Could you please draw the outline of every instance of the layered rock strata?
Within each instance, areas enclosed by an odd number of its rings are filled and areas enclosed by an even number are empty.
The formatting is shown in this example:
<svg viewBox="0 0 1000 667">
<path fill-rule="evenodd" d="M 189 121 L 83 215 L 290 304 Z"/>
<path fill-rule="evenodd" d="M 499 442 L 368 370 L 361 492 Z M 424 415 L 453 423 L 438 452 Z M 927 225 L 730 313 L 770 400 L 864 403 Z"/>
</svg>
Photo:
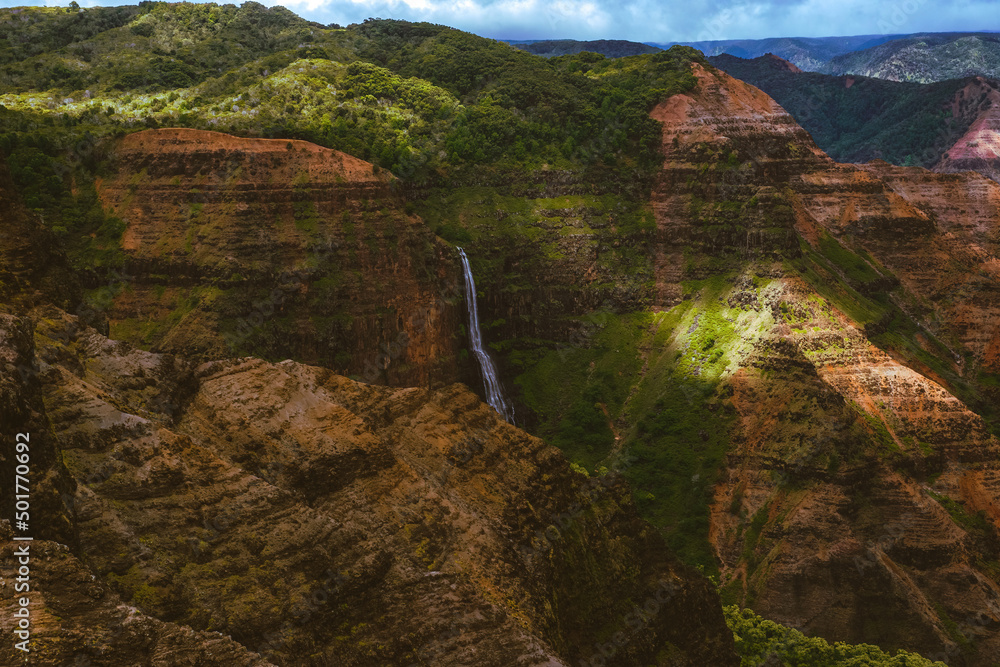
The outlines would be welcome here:
<svg viewBox="0 0 1000 667">
<path fill-rule="evenodd" d="M 162 129 L 128 134 L 113 147 L 112 174 L 97 184 L 105 212 L 125 221 L 121 246 L 126 262 L 109 313 L 111 335 L 153 349 L 211 358 L 249 353 L 271 359 L 291 357 L 375 381 L 403 385 L 424 385 L 456 380 L 461 279 L 455 250 L 434 237 L 424 223 L 404 210 L 390 174 L 348 155 L 303 141 L 239 138 L 219 133 L 184 129 Z"/>
<path fill-rule="evenodd" d="M 711 584 L 670 557 L 657 534 L 637 517 L 621 478 L 588 478 L 572 471 L 559 452 L 507 423 L 461 384 L 437 390 L 381 388 L 352 381 L 325 369 L 288 362 L 272 364 L 253 358 L 195 364 L 176 356 L 146 352 L 106 338 L 57 309 L 36 310 L 35 351 L 54 448 L 73 483 L 61 494 L 79 545 L 76 557 L 114 592 L 94 583 L 94 596 L 67 607 L 73 588 L 39 600 L 39 615 L 47 618 L 45 635 L 69 632 L 94 614 L 113 631 L 128 613 L 148 625 L 143 644 L 162 654 L 164 642 L 177 641 L 173 655 L 214 655 L 206 664 L 322 664 L 559 665 L 600 658 L 606 664 L 735 664 L 732 642 Z M 119 655 L 120 642 L 112 637 L 103 648 L 78 649 L 76 654 Z M 41 577 L 62 568 L 73 578 L 83 568 L 67 555 Z M 51 655 L 60 657 L 77 646 L 67 639 Z M 115 611 L 116 595 L 137 609 Z M 263 657 L 237 662 L 244 648 Z M 184 639 L 170 639 L 186 626 Z"/>
<path fill-rule="evenodd" d="M 715 493 L 710 532 L 721 565 L 725 596 L 750 605 L 766 616 L 827 638 L 911 649 L 957 664 L 988 665 L 1000 649 L 1000 583 L 995 560 L 1000 522 L 1000 446 L 984 421 L 949 391 L 993 366 L 994 339 L 1000 331 L 997 185 L 977 174 L 946 175 L 876 163 L 860 166 L 834 164 L 774 101 L 751 86 L 695 64 L 699 87 L 661 103 L 651 115 L 663 123 L 665 170 L 652 199 L 657 219 L 657 306 L 668 310 L 685 297 L 685 282 L 722 274 L 732 286 L 715 308 L 740 331 L 738 360 L 726 369 L 719 394 L 732 406 L 731 448 Z"/>
</svg>

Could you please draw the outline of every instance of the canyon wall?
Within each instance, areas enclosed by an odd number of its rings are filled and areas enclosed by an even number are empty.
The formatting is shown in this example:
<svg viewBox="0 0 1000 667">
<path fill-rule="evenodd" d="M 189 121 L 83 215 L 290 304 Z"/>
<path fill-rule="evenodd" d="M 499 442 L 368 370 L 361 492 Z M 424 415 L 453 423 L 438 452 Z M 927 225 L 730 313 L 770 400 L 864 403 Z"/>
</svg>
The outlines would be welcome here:
<svg viewBox="0 0 1000 667">
<path fill-rule="evenodd" d="M 720 562 L 724 595 L 778 621 L 827 638 L 907 648 L 956 664 L 989 665 L 1000 648 L 1000 586 L 996 558 L 1000 520 L 1000 445 L 985 421 L 951 393 L 994 371 L 993 341 L 1000 331 L 997 184 L 976 174 L 940 175 L 917 168 L 839 165 L 829 160 L 779 106 L 757 90 L 718 71 L 695 67 L 700 83 L 692 94 L 673 96 L 652 113 L 664 123 L 665 170 L 653 198 L 657 219 L 657 306 L 668 310 L 684 297 L 734 323 L 737 353 L 719 376 L 719 395 L 730 417 L 717 425 L 728 430 L 730 443 L 714 493 L 709 534 Z M 685 286 L 714 273 L 723 284 L 710 301 Z"/>
<path fill-rule="evenodd" d="M 663 125 L 664 168 L 652 179 L 542 167 L 504 182 L 418 189 L 349 156 L 300 141 L 245 139 L 194 130 L 147 130 L 117 140 L 111 162 L 96 186 L 104 213 L 122 219 L 116 272 L 81 272 L 92 299 L 104 299 L 110 338 L 65 311 L 77 298 L 64 258 L 25 264 L 14 241 L 5 240 L 2 285 L 16 315 L 4 321 L 4 390 L 16 409 L 3 425 L 40 433 L 41 501 L 53 540 L 69 545 L 79 564 L 108 584 L 104 605 L 133 604 L 168 637 L 179 627 L 230 635 L 220 651 L 255 651 L 276 664 L 300 664 L 301 655 L 343 663 L 566 664 L 603 656 L 608 664 L 730 664 L 735 661 L 714 591 L 669 552 L 718 574 L 723 598 L 823 638 L 914 650 L 959 665 L 987 665 L 1000 650 L 1000 446 L 996 438 L 1000 400 L 1000 186 L 981 175 L 832 161 L 773 99 L 723 73 L 695 63 L 696 89 L 663 101 L 650 114 Z M 575 473 L 556 449 L 502 421 L 455 379 L 477 384 L 464 358 L 463 309 L 456 244 L 467 248 L 480 291 L 482 323 L 527 424 L 590 474 Z M 33 234 L 44 234 L 27 213 L 15 219 Z M 190 650 L 217 640 L 198 633 Z"/>
<path fill-rule="evenodd" d="M 276 360 L 288 357 L 325 366 L 372 381 L 404 385 L 424 385 L 452 381 L 458 377 L 461 276 L 455 250 L 435 237 L 421 220 L 407 212 L 394 190 L 394 176 L 354 157 L 302 141 L 239 138 L 213 132 L 179 129 L 141 131 L 122 138 L 113 148 L 111 174 L 96 183 L 105 212 L 125 222 L 121 242 L 123 279 L 111 281 L 110 336 L 157 350 L 180 352 L 206 359 L 245 353 Z"/>
<path fill-rule="evenodd" d="M 61 505 L 72 526 L 72 556 L 65 546 L 36 541 L 40 593 L 33 594 L 40 665 L 91 657 L 101 664 L 128 654 L 123 638 L 143 626 L 142 646 L 162 655 L 212 656 L 211 664 L 325 664 L 565 665 L 593 659 L 608 664 L 736 665 L 731 636 L 710 582 L 670 557 L 657 533 L 636 515 L 627 485 L 616 475 L 589 478 L 572 470 L 560 452 L 505 422 L 465 387 L 391 389 L 358 383 L 323 368 L 251 359 L 196 363 L 172 354 L 151 353 L 108 339 L 57 308 L 43 307 L 34 312 L 34 343 L 21 341 L 37 367 L 49 426 L 32 428 L 33 457 L 55 454 L 62 476 Z M 72 629 L 94 621 L 103 639 L 81 646 Z M 4 327 L 31 327 L 33 322 L 11 320 Z M 134 608 L 128 621 L 117 597 Z"/>
</svg>

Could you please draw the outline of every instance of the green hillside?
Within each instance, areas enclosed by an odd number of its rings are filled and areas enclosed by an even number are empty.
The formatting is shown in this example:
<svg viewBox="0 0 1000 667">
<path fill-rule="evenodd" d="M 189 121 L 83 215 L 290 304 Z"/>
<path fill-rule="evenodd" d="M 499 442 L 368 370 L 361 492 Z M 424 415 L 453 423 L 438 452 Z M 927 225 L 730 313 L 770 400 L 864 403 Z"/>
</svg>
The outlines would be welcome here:
<svg viewBox="0 0 1000 667">
<path fill-rule="evenodd" d="M 0 14 L 6 46 L 0 72 L 0 104 L 13 113 L 3 128 L 19 134 L 19 117 L 51 126 L 41 151 L 52 156 L 65 147 L 68 135 L 107 135 L 166 125 L 214 129 L 239 135 L 305 139 L 362 157 L 411 180 L 486 164 L 497 170 L 544 164 L 570 168 L 651 169 L 656 163 L 657 129 L 645 115 L 658 98 L 693 84 L 684 64 L 701 56 L 686 48 L 622 63 L 588 53 L 563 62 L 547 61 L 502 43 L 435 25 L 373 20 L 341 30 L 310 23 L 279 7 L 269 9 L 252 2 L 234 5 L 142 2 L 138 7 L 71 10 L 54 8 L 5 10 Z M 20 139 L 5 140 L 16 153 Z"/>
<path fill-rule="evenodd" d="M 956 93 L 968 84 L 967 78 L 931 84 L 906 83 L 859 76 L 855 77 L 834 76 L 812 72 L 791 72 L 771 58 L 764 57 L 748 60 L 726 55 L 710 57 L 710 62 L 735 77 L 757 86 L 777 101 L 812 135 L 818 146 L 836 160 L 843 162 L 865 162 L 876 158 L 902 165 L 933 166 L 967 129 L 976 116 L 953 117 L 949 106 Z"/>
<path fill-rule="evenodd" d="M 657 52 L 664 49 L 641 43 L 624 40 L 599 40 L 583 41 L 568 39 L 561 40 L 544 40 L 528 42 L 509 42 L 514 46 L 533 54 L 548 57 L 577 54 L 584 51 L 596 53 L 610 57 L 622 57 Z"/>
</svg>

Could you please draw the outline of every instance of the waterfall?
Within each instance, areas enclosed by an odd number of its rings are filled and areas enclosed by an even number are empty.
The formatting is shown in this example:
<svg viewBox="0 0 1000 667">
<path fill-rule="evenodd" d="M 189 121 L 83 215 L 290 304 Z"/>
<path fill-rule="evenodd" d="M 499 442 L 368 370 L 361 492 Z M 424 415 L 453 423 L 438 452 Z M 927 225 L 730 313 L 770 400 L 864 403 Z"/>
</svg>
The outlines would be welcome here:
<svg viewBox="0 0 1000 667">
<path fill-rule="evenodd" d="M 469 320 L 469 337 L 473 351 L 480 365 L 485 385 L 487 402 L 492 407 L 509 423 L 514 423 L 514 414 L 513 407 L 504 395 L 495 364 L 483 345 L 479 324 L 475 284 L 468 259 L 462 248 L 458 248 L 463 268 L 465 285 L 465 291 Z"/>
</svg>

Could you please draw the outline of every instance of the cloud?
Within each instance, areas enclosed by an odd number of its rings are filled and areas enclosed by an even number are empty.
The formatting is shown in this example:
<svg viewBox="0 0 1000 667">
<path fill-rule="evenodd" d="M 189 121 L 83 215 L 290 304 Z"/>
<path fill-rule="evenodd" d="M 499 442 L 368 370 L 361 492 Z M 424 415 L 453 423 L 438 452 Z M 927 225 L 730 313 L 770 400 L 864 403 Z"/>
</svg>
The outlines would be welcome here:
<svg viewBox="0 0 1000 667">
<path fill-rule="evenodd" d="M 803 37 L 944 31 L 1000 30 L 1000 0 L 891 0 L 885 3 L 868 0 L 770 0 L 762 3 L 745 0 L 708 0 L 704 2 L 667 0 L 436 0 L 285 0 L 278 2 L 263 0 L 266 5 L 280 4 L 309 19 L 324 23 L 351 24 L 371 17 L 392 18 L 439 23 L 498 39 L 538 39 L 542 38 L 611 39 L 657 42 L 797 36 Z M 85 0 L 79 4 L 124 4 L 113 0 Z M 23 5 L 25 0 L 0 0 L 0 6 Z M 47 4 L 68 4 L 68 0 L 39 0 Z"/>
<path fill-rule="evenodd" d="M 936 0 L 898 0 L 882 3 L 865 0 L 771 0 L 763 3 L 744 0 L 710 0 L 706 2 L 649 0 L 509 0 L 286 0 L 285 6 L 308 17 L 325 22 L 352 23 L 371 16 L 437 22 L 490 37 L 511 39 L 564 38 L 590 39 L 609 38 L 659 42 L 797 36 L 825 36 L 896 33 L 928 31 L 1000 29 L 999 0 L 944 2 Z"/>
</svg>

